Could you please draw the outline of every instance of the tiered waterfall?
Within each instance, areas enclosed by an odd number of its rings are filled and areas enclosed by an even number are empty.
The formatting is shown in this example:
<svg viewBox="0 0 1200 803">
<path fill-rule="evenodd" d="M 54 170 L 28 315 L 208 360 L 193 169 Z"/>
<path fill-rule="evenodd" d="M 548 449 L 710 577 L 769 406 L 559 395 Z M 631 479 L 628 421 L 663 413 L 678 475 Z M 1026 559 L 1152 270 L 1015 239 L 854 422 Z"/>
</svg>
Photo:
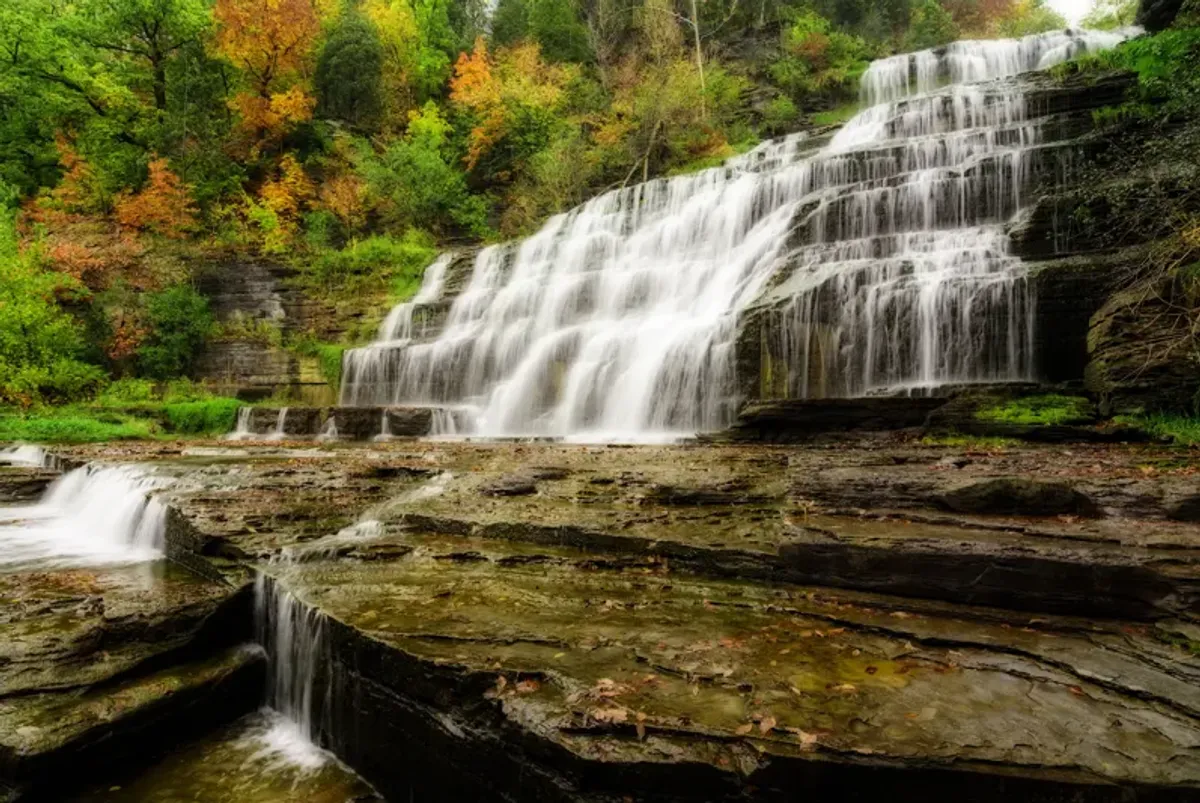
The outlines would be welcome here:
<svg viewBox="0 0 1200 803">
<path fill-rule="evenodd" d="M 619 438 L 717 429 L 728 423 L 739 400 L 734 355 L 739 319 L 749 308 L 766 309 L 764 331 L 786 356 L 788 396 L 825 397 L 900 392 L 950 383 L 1018 380 L 1032 377 L 1032 302 L 1021 262 L 1008 254 L 1005 226 L 1022 207 L 1042 138 L 1043 119 L 1029 113 L 1021 82 L 1010 77 L 1118 43 L 1128 32 L 1065 31 L 1012 40 L 966 42 L 874 62 L 862 80 L 864 110 L 827 141 L 811 142 L 799 135 L 767 143 L 719 168 L 612 191 L 548 222 L 524 241 L 482 249 L 439 331 L 429 334 L 415 323 L 413 311 L 443 295 L 449 256 L 429 268 L 419 298 L 392 311 L 376 342 L 345 356 L 343 405 L 430 405 L 454 409 L 460 430 L 494 436 L 531 434 Z"/>
</svg>

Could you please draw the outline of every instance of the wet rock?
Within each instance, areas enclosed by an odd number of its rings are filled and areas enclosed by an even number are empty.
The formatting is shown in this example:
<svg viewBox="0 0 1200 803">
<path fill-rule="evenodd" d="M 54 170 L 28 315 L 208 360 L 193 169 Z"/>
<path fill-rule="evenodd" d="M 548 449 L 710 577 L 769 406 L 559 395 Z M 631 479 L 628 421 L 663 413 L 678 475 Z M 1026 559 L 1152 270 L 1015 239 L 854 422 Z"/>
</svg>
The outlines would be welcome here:
<svg viewBox="0 0 1200 803">
<path fill-rule="evenodd" d="M 1180 287 L 1166 280 L 1155 287 L 1141 287 L 1116 294 L 1093 316 L 1089 339 L 1090 361 L 1085 372 L 1087 388 L 1102 398 L 1105 411 L 1111 414 L 1187 409 L 1200 391 L 1200 377 L 1191 347 L 1189 318 L 1174 313 L 1178 308 L 1188 309 Z"/>
<path fill-rule="evenodd" d="M 535 479 L 528 475 L 509 475 L 489 481 L 479 487 L 479 491 L 482 495 L 495 497 L 518 496 L 533 494 L 537 492 L 537 484 Z"/>
<path fill-rule="evenodd" d="M 0 773 L 15 787 L 33 791 L 37 797 L 129 765 L 252 711 L 260 699 L 265 663 L 261 652 L 237 647 L 207 659 L 118 680 L 111 684 L 73 689 L 53 694 L 27 694 L 0 700 Z"/>
<path fill-rule="evenodd" d="M 1190 746 L 1200 742 L 1197 660 L 1157 640 L 1097 624 L 1082 634 L 1069 619 L 961 618 L 951 609 L 859 594 L 719 580 L 641 562 L 599 564 L 584 551 L 564 546 L 538 546 L 543 562 L 509 559 L 529 554 L 527 543 L 474 537 L 428 535 L 410 531 L 402 536 L 415 550 L 397 561 L 305 566 L 285 582 L 329 618 L 331 747 L 391 799 L 610 801 L 624 796 L 669 801 L 788 800 L 798 784 L 832 797 L 888 793 L 888 799 L 937 799 L 948 791 L 974 801 L 1141 798 L 1170 786 L 1186 799 L 1200 768 Z M 466 549 L 483 558 L 468 562 L 431 559 Z M 1081 731 L 1090 738 L 1068 739 L 1061 734 Z"/>
<path fill-rule="evenodd" d="M 16 504 L 29 502 L 37 499 L 42 495 L 51 482 L 59 476 L 59 472 L 40 468 L 0 465 L 0 504 Z"/>
<path fill-rule="evenodd" d="M 1200 522 L 1200 494 L 1194 494 L 1176 500 L 1168 504 L 1166 511 L 1168 518 L 1178 521 L 1191 522 Z"/>
<path fill-rule="evenodd" d="M 735 423 L 724 437 L 736 442 L 751 441 L 782 442 L 806 439 L 829 432 L 899 430 L 923 425 L 930 413 L 945 404 L 945 400 L 938 398 L 888 397 L 871 397 L 852 399 L 800 400 L 796 399 L 762 402 L 749 405 L 740 412 Z"/>
<path fill-rule="evenodd" d="M 943 493 L 939 498 L 940 503 L 951 510 L 963 513 L 1002 515 L 1035 516 L 1070 515 L 1097 516 L 1101 513 L 1094 501 L 1067 484 L 1008 477 L 988 479 L 969 483 Z"/>
</svg>

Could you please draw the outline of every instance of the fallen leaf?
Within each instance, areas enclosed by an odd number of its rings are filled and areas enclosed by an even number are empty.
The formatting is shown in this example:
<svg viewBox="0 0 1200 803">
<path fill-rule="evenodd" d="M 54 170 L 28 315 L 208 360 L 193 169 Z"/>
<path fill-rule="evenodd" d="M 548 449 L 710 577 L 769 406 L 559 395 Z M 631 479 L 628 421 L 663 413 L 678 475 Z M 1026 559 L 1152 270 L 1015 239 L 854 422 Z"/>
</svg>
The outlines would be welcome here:
<svg viewBox="0 0 1200 803">
<path fill-rule="evenodd" d="M 735 729 L 735 734 L 740 735 L 745 735 L 750 733 L 753 728 L 753 724 L 747 722 L 746 724 L 739 726 Z"/>
<path fill-rule="evenodd" d="M 766 734 L 776 727 L 777 722 L 775 718 L 770 716 L 766 716 L 759 723 L 759 729 L 762 734 Z"/>
</svg>

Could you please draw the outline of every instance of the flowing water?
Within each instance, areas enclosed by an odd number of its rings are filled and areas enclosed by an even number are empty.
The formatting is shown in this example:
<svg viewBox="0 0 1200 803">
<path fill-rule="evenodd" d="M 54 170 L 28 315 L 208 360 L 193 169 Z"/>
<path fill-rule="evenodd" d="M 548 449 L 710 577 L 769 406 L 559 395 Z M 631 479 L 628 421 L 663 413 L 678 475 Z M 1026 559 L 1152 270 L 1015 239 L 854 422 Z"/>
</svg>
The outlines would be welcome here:
<svg viewBox="0 0 1200 803">
<path fill-rule="evenodd" d="M 643 439 L 656 433 L 713 430 L 728 424 L 738 403 L 734 350 L 739 319 L 750 307 L 765 309 L 765 336 L 785 355 L 787 395 L 809 397 L 890 393 L 957 382 L 1018 380 L 1032 378 L 1033 303 L 1021 261 L 1009 255 L 1004 226 L 1018 212 L 1041 150 L 1043 124 L 1029 109 L 1019 81 L 999 80 L 1115 44 L 1129 34 L 1067 31 L 1006 41 L 968 42 L 873 62 L 861 82 L 865 109 L 828 142 L 812 142 L 799 135 L 767 143 L 717 169 L 612 191 L 550 221 L 524 241 L 482 249 L 436 336 L 414 323 L 419 307 L 442 298 L 450 256 L 432 265 L 416 301 L 393 309 L 374 344 L 346 354 L 341 402 L 348 405 L 425 404 L 457 411 L 449 420 L 455 431 L 492 436 L 535 434 Z"/>
<path fill-rule="evenodd" d="M 72 471 L 56 480 L 36 505 L 0 508 L 0 569 L 54 568 L 124 564 L 158 559 L 163 556 L 167 508 L 149 495 L 167 484 L 169 480 L 141 467 L 89 465 Z"/>
</svg>

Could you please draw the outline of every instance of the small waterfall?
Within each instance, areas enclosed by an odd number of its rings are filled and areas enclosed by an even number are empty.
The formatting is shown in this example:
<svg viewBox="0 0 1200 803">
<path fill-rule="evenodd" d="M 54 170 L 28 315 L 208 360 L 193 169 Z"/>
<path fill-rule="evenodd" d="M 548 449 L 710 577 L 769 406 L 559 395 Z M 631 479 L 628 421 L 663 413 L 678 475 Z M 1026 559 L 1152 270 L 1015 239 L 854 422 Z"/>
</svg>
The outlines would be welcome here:
<svg viewBox="0 0 1200 803">
<path fill-rule="evenodd" d="M 339 439 L 339 434 L 335 419 L 331 416 L 323 426 L 321 431 L 317 436 L 316 440 L 321 442 L 328 441 L 333 441 Z"/>
<path fill-rule="evenodd" d="M 443 290 L 447 268 L 453 260 L 453 253 L 447 253 L 441 255 L 425 269 L 421 286 L 416 295 L 408 302 L 393 307 L 379 328 L 377 342 L 387 342 L 391 343 L 406 342 L 423 335 L 425 331 L 414 332 L 414 315 L 421 306 L 439 299 Z"/>
<path fill-rule="evenodd" d="M 373 439 L 378 442 L 384 442 L 392 440 L 394 436 L 391 431 L 389 415 L 387 408 L 384 408 L 381 412 L 381 424 L 380 433 Z"/>
<path fill-rule="evenodd" d="M 268 440 L 283 440 L 287 438 L 286 425 L 286 421 L 290 407 L 283 406 L 278 412 L 275 428 L 272 434 L 268 436 Z"/>
<path fill-rule="evenodd" d="M 238 410 L 236 423 L 234 431 L 226 435 L 224 439 L 233 441 L 253 439 L 254 435 L 251 429 L 251 419 L 253 408 L 248 406 L 242 406 Z"/>
<path fill-rule="evenodd" d="M 35 445 L 17 444 L 17 445 L 0 450 L 0 464 L 38 468 L 51 468 L 54 461 L 44 448 Z"/>
<path fill-rule="evenodd" d="M 1021 210 L 1029 183 L 1044 165 L 1042 110 L 1029 110 L 1018 74 L 1115 44 L 1131 32 L 1064 31 L 1016 40 L 972 42 L 876 61 L 863 77 L 862 93 L 869 106 L 825 145 L 816 147 L 800 135 L 769 142 L 719 168 L 611 191 L 551 220 L 524 241 L 482 249 L 437 338 L 412 337 L 412 307 L 396 310 L 378 342 L 346 353 L 341 404 L 356 406 L 407 404 L 475 410 L 463 430 L 484 435 L 564 435 L 602 440 L 719 429 L 728 424 L 740 401 L 734 362 L 739 322 L 752 311 L 764 315 L 762 339 L 784 355 L 781 368 L 787 395 L 807 397 L 896 393 L 957 382 L 1029 380 L 1033 371 L 1033 303 L 1023 264 L 1009 253 L 1005 225 Z M 442 292 L 444 264 L 426 283 L 432 301 Z"/>
<path fill-rule="evenodd" d="M 258 640 L 268 657 L 267 706 L 278 714 L 263 737 L 264 751 L 300 768 L 317 769 L 331 758 L 319 747 L 327 729 L 322 725 L 333 687 L 327 682 L 318 690 L 318 674 L 328 681 L 330 657 L 326 642 L 324 617 L 283 588 L 275 578 L 260 572 L 255 579 L 255 621 Z"/>
<path fill-rule="evenodd" d="M 47 568 L 131 563 L 161 558 L 164 553 L 167 507 L 150 495 L 168 485 L 170 480 L 135 466 L 106 466 L 93 464 L 74 470 L 55 481 L 36 505 L 0 509 L 0 539 L 4 546 L 0 553 L 0 568 L 21 567 Z"/>
</svg>

